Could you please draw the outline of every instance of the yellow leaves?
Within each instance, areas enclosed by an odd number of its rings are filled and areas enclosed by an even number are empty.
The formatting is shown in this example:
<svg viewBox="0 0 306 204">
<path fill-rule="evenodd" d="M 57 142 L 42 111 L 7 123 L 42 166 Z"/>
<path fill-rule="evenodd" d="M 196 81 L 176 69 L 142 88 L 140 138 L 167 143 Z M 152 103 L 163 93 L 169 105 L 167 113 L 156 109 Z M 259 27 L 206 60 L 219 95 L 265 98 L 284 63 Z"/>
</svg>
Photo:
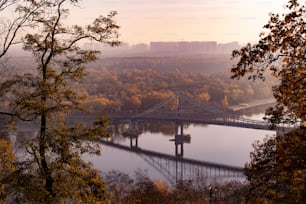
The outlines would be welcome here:
<svg viewBox="0 0 306 204">
<path fill-rule="evenodd" d="M 5 140 L 0 139 L 0 180 L 1 178 L 1 177 L 13 171 L 14 169 L 13 162 L 15 161 L 15 157 L 13 153 L 12 152 L 10 144 Z"/>
<path fill-rule="evenodd" d="M 299 169 L 301 170 L 295 170 L 293 173 L 293 177 L 292 181 L 293 185 L 298 185 L 303 183 L 304 182 L 306 170 L 305 169 L 303 170 Z"/>
<path fill-rule="evenodd" d="M 169 194 L 169 190 L 168 186 L 165 182 L 158 180 L 154 180 L 153 183 L 154 183 L 154 187 L 155 187 L 157 191 L 166 196 Z"/>
<path fill-rule="evenodd" d="M 208 102 L 210 100 L 210 96 L 208 92 L 203 92 L 198 95 L 198 99 L 203 102 Z"/>
<path fill-rule="evenodd" d="M 302 195 L 305 195 L 305 187 L 304 187 L 306 171 L 305 165 L 305 153 L 304 151 L 306 142 L 305 133 L 305 128 L 302 127 L 291 132 L 287 135 L 270 139 L 260 146 L 253 152 L 252 165 L 246 166 L 246 174 L 250 183 L 253 195 L 250 196 L 256 196 L 257 191 L 262 196 L 271 200 L 277 203 L 300 203 L 304 200 Z M 275 143 L 275 151 L 272 150 L 269 145 L 270 142 Z M 273 164 L 266 167 L 263 165 L 267 164 Z M 264 152 L 264 156 L 260 155 Z"/>
<path fill-rule="evenodd" d="M 290 36 L 292 33 L 292 31 L 291 30 L 287 30 L 285 33 L 286 36 Z"/>
<path fill-rule="evenodd" d="M 54 174 L 55 182 L 54 188 L 56 189 L 56 194 L 58 195 L 58 199 L 65 201 L 70 200 L 74 201 L 78 203 L 105 203 L 106 195 L 107 197 L 106 190 L 106 184 L 102 181 L 101 176 L 98 171 L 94 170 L 90 164 L 84 162 L 80 159 L 75 159 L 68 165 L 64 165 L 60 163 L 57 163 L 56 168 L 53 173 Z"/>
<path fill-rule="evenodd" d="M 4 200 L 6 195 L 6 191 L 5 189 L 6 185 L 4 183 L 3 185 L 2 179 L 3 179 L 9 175 L 9 174 L 15 170 L 13 163 L 15 160 L 15 156 L 12 152 L 10 144 L 6 140 L 0 139 L 0 184 L 0 203 L 3 201 L 1 201 L 3 198 Z"/>
<path fill-rule="evenodd" d="M 140 97 L 136 96 L 132 96 L 130 99 L 130 103 L 131 102 L 133 106 L 138 107 L 141 105 L 141 101 Z"/>
<path fill-rule="evenodd" d="M 287 57 L 286 56 L 283 60 L 283 63 L 288 63 L 289 62 L 289 58 Z"/>
<path fill-rule="evenodd" d="M 250 73 L 254 68 L 254 74 L 250 75 L 249 79 L 263 76 L 263 73 L 267 70 L 272 71 L 272 76 L 281 81 L 279 82 L 288 88 L 285 94 L 280 89 L 274 89 L 274 96 L 278 95 L 277 100 L 279 106 L 275 112 L 279 113 L 278 115 L 274 115 L 275 118 L 287 118 L 293 121 L 297 118 L 305 121 L 305 117 L 302 113 L 306 111 L 300 100 L 296 100 L 294 99 L 303 97 L 304 93 L 303 91 L 299 92 L 295 90 L 295 87 L 305 82 L 303 81 L 295 79 L 305 75 L 305 40 L 304 36 L 305 30 L 305 5 L 299 4 L 294 1 L 289 1 L 287 8 L 289 8 L 289 13 L 283 14 L 281 19 L 279 14 L 271 14 L 269 22 L 263 27 L 268 30 L 265 34 L 261 33 L 259 42 L 251 47 L 248 45 L 243 47 L 238 51 L 234 52 L 233 57 L 240 57 L 239 61 L 232 69 L 232 78 L 238 78 L 246 73 Z M 259 54 L 256 58 L 251 55 L 248 55 L 250 52 Z M 288 100 L 294 105 L 289 106 Z M 293 2 L 297 3 L 293 6 Z M 287 124 L 290 120 L 286 120 Z"/>
</svg>

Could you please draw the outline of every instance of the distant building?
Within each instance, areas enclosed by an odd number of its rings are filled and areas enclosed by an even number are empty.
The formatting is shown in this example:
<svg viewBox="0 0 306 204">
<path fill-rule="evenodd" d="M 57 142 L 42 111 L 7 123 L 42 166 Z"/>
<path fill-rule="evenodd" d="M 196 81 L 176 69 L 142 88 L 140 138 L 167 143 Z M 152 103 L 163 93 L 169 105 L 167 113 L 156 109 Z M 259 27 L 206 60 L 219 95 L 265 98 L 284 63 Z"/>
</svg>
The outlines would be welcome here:
<svg viewBox="0 0 306 204">
<path fill-rule="evenodd" d="M 238 42 L 234 41 L 235 42 L 226 43 L 222 44 L 218 44 L 217 53 L 231 53 L 233 50 L 241 48 L 240 47 L 240 46 Z"/>
<path fill-rule="evenodd" d="M 150 45 L 150 51 L 155 53 L 156 51 L 156 53 L 161 52 L 177 52 L 178 50 L 178 42 L 151 42 Z"/>
<path fill-rule="evenodd" d="M 164 54 L 168 53 L 179 54 L 216 54 L 219 49 L 218 45 L 216 41 L 175 41 L 173 42 L 151 42 L 150 45 L 150 51 L 153 53 L 160 53 Z M 233 44 L 231 44 L 227 47 L 229 47 Z M 220 45 L 224 46 L 223 44 Z"/>
<path fill-rule="evenodd" d="M 219 44 L 215 41 L 164 41 L 166 42 L 160 41 L 150 42 L 150 45 L 142 43 L 136 44 L 131 46 L 127 43 L 122 42 L 119 46 L 115 47 L 110 46 L 105 44 L 102 45 L 97 43 L 85 43 L 84 46 L 85 49 L 95 50 L 102 51 L 103 56 L 120 56 L 151 55 L 149 54 L 158 55 L 165 55 L 163 56 L 172 55 L 182 55 L 205 54 L 229 54 L 235 49 L 241 48 L 238 42 L 223 43 L 219 43 Z"/>
<path fill-rule="evenodd" d="M 149 46 L 147 44 L 143 43 L 140 43 L 136 44 L 131 47 L 131 51 L 135 53 L 147 52 L 149 50 Z"/>
</svg>

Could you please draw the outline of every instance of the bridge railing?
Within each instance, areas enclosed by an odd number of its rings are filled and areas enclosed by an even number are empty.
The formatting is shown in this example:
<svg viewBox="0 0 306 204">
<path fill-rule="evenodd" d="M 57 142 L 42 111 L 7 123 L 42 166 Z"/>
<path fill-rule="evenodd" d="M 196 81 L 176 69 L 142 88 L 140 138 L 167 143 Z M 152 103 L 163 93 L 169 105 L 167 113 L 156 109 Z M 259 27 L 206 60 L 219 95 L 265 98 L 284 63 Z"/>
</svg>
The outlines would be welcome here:
<svg viewBox="0 0 306 204">
<path fill-rule="evenodd" d="M 195 113 L 191 112 L 189 113 L 183 112 L 185 113 L 168 112 L 158 113 L 154 112 L 149 114 L 144 114 L 133 117 L 133 120 L 168 120 L 182 122 L 189 122 L 213 124 L 222 125 L 245 127 L 247 127 L 259 129 L 269 129 L 269 124 L 264 121 L 260 121 L 249 119 L 243 118 L 236 116 L 231 115 L 225 116 L 217 116 L 213 114 L 209 113 Z"/>
<path fill-rule="evenodd" d="M 215 106 L 197 101 L 193 98 L 183 93 L 180 92 L 175 95 L 168 98 L 164 101 L 148 109 L 143 112 L 130 117 L 129 120 L 157 120 L 178 121 L 183 122 L 211 124 L 233 126 L 250 128 L 270 130 L 270 124 L 265 121 L 255 120 L 241 117 L 222 109 L 219 109 Z M 173 104 L 177 104 L 174 110 L 168 110 L 170 104 L 173 109 Z M 274 129 L 279 129 L 279 126 Z M 288 129 L 290 127 L 284 127 Z"/>
</svg>

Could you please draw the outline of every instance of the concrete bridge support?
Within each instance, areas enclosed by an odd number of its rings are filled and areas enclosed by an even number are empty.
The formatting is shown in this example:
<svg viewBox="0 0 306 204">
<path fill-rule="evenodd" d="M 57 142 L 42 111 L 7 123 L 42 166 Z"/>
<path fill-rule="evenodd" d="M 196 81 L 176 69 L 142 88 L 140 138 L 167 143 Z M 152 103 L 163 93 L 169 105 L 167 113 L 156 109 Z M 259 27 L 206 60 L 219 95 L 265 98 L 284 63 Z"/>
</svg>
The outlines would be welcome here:
<svg viewBox="0 0 306 204">
<path fill-rule="evenodd" d="M 176 123 L 175 128 L 175 136 L 174 140 L 175 146 L 175 156 L 178 157 L 183 157 L 184 153 L 184 138 L 183 123 Z"/>
<path fill-rule="evenodd" d="M 130 141 L 130 148 L 138 148 L 138 135 L 136 136 L 131 136 L 129 137 Z"/>
</svg>

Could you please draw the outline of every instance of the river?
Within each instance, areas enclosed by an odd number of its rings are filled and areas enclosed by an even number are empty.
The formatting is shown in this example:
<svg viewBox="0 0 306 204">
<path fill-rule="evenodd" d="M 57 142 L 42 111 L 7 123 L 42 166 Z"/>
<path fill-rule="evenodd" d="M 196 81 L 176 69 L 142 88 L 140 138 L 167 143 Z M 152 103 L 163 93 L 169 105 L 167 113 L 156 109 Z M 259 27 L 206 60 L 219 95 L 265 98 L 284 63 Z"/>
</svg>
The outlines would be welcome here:
<svg viewBox="0 0 306 204">
<path fill-rule="evenodd" d="M 188 125 L 184 125 L 184 134 L 189 134 L 191 139 L 189 143 L 184 143 L 183 157 L 186 158 L 215 163 L 228 165 L 232 166 L 243 167 L 245 163 L 250 161 L 249 153 L 253 150 L 252 145 L 256 140 L 262 141 L 265 137 L 275 135 L 274 131 L 257 130 L 251 129 L 212 125 L 200 125 L 190 124 Z M 120 171 L 128 174 L 132 176 L 138 170 L 142 170 L 147 172 L 149 176 L 153 179 L 165 180 L 164 176 L 139 156 L 133 152 L 128 152 L 111 147 L 102 145 L 102 151 L 101 156 L 86 156 L 86 160 L 91 161 L 95 167 L 105 173 L 112 170 Z M 143 124 L 143 131 L 138 138 L 138 147 L 144 149 L 171 155 L 175 156 L 175 146 L 174 142 L 169 140 L 174 138 L 175 133 L 174 129 L 175 125 L 170 123 L 152 123 L 148 124 Z M 130 146 L 130 139 L 122 136 L 119 128 L 116 133 L 113 134 L 112 139 L 115 143 L 121 144 L 126 146 Z M 262 119 L 263 113 L 250 116 L 244 116 L 253 119 Z M 121 125 L 121 129 L 125 127 Z"/>
</svg>

